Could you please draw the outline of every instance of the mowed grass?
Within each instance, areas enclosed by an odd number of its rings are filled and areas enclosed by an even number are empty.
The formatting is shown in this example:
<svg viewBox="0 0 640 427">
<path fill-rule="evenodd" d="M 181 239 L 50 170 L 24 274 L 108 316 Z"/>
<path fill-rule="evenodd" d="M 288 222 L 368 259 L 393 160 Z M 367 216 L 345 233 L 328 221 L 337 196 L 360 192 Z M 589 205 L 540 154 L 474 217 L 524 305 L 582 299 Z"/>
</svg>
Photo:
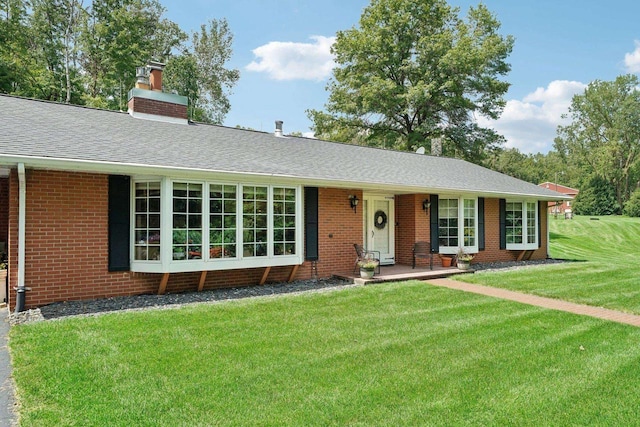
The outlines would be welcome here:
<svg viewBox="0 0 640 427">
<path fill-rule="evenodd" d="M 577 261 L 558 265 L 552 265 L 505 272 L 483 272 L 479 274 L 461 276 L 456 279 L 468 282 L 503 288 L 591 305 L 640 314 L 640 218 L 616 217 L 587 217 L 579 216 L 571 220 L 550 218 L 550 248 L 552 257 Z"/>
<path fill-rule="evenodd" d="M 22 426 L 285 426 L 512 425 L 637 425 L 640 394 L 640 328 L 444 289 L 415 281 L 344 289 L 334 291 L 191 306 L 174 310 L 121 313 L 91 318 L 77 318 L 17 326 L 11 329 L 10 344 L 21 409 Z"/>
</svg>

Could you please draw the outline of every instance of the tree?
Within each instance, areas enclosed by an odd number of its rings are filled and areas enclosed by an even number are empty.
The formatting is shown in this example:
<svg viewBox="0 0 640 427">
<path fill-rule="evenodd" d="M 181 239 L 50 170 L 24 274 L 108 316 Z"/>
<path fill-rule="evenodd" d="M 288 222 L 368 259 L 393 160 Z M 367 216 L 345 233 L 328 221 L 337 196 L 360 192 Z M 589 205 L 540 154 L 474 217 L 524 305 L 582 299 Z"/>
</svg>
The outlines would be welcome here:
<svg viewBox="0 0 640 427">
<path fill-rule="evenodd" d="M 88 93 L 85 101 L 91 105 L 116 109 L 126 109 L 126 94 L 135 82 L 135 67 L 144 65 L 152 59 L 164 62 L 166 57 L 152 58 L 154 54 L 168 55 L 185 36 L 173 23 L 160 19 L 165 10 L 157 0 L 94 0 L 84 27 L 82 37 L 82 64 L 87 80 Z"/>
<path fill-rule="evenodd" d="M 337 64 L 327 88 L 331 92 L 324 112 L 313 110 L 308 111 L 316 136 L 348 142 L 355 138 L 368 145 L 411 150 L 430 143 L 437 138 L 442 138 L 444 154 L 480 162 L 485 152 L 499 146 L 504 140 L 492 130 L 479 127 L 472 116 L 478 114 L 494 119 L 499 117 L 505 103 L 503 97 L 510 85 L 501 79 L 511 68 L 505 61 L 512 49 L 514 38 L 498 34 L 500 24 L 483 4 L 469 10 L 465 21 L 459 17 L 459 9 L 450 7 L 444 0 L 374 0 L 363 12 L 358 27 L 339 32 L 332 50 Z"/>
<path fill-rule="evenodd" d="M 611 215 L 620 213 L 620 205 L 617 204 L 615 190 L 611 184 L 602 178 L 597 176 L 591 178 L 580 190 L 580 192 L 576 198 L 573 209 L 574 213 L 578 215 Z"/>
<path fill-rule="evenodd" d="M 191 34 L 192 43 L 189 49 L 185 48 L 183 54 L 171 59 L 167 65 L 166 73 L 166 84 L 168 89 L 173 89 L 189 98 L 189 118 L 198 121 L 220 124 L 230 109 L 230 103 L 228 97 L 231 89 L 239 78 L 239 70 L 226 68 L 226 63 L 231 59 L 233 38 L 226 19 L 218 20 L 213 19 L 206 25 L 202 25 L 199 32 L 195 32 Z"/>
<path fill-rule="evenodd" d="M 70 103 L 74 94 L 76 103 L 80 101 L 80 86 L 76 44 L 81 28 L 81 20 L 86 12 L 83 7 L 83 2 L 78 0 L 30 0 L 31 13 L 30 24 L 33 36 L 30 41 L 30 49 L 38 66 L 33 68 L 31 73 L 38 72 L 37 79 L 40 93 L 39 98 Z"/>
<path fill-rule="evenodd" d="M 588 85 L 584 93 L 573 96 L 569 112 L 572 122 L 566 126 L 560 126 L 554 143 L 556 150 L 566 157 L 568 162 L 581 169 L 585 176 L 600 178 L 610 185 L 614 192 L 618 208 L 624 206 L 640 177 L 640 92 L 638 88 L 640 81 L 636 75 L 623 75 L 610 82 L 596 80 Z"/>
<path fill-rule="evenodd" d="M 0 0 L 0 93 L 9 93 L 22 94 L 30 92 L 31 83 L 29 77 L 30 59 L 28 42 L 29 38 L 29 28 L 27 24 L 27 6 L 25 0 Z"/>
</svg>

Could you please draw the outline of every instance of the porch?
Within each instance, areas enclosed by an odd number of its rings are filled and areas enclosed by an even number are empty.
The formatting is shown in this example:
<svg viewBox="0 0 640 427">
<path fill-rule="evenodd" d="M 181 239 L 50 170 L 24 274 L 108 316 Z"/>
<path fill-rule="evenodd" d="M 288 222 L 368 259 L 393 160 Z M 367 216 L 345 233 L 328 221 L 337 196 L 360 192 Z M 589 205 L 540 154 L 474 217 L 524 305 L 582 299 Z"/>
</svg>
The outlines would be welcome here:
<svg viewBox="0 0 640 427">
<path fill-rule="evenodd" d="M 354 273 L 353 271 L 337 273 L 333 273 L 333 276 L 340 279 L 350 280 L 357 284 L 381 283 L 388 282 L 410 280 L 417 280 L 443 278 L 461 274 L 469 274 L 474 272 L 473 269 L 469 270 L 461 270 L 456 267 L 443 267 L 435 265 L 431 271 L 428 267 L 417 267 L 414 269 L 409 265 L 394 264 L 396 265 L 380 266 L 380 273 L 374 275 L 373 279 L 364 279 L 360 278 L 359 272 Z"/>
</svg>

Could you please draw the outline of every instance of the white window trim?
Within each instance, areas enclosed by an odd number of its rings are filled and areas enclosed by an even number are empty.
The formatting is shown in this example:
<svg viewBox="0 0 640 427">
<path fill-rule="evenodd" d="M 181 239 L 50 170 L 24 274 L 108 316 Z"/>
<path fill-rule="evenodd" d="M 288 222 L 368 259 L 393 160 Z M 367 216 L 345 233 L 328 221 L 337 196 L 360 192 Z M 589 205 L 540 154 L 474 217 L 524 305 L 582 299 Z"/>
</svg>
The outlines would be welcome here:
<svg viewBox="0 0 640 427">
<path fill-rule="evenodd" d="M 475 244 L 472 246 L 463 246 L 465 252 L 471 254 L 479 253 L 478 238 L 478 197 L 471 197 L 448 195 L 439 195 L 437 200 L 444 199 L 458 199 L 458 242 L 464 243 L 464 200 L 474 200 L 474 204 L 475 210 L 474 209 L 475 221 Z M 439 253 L 447 255 L 454 255 L 458 253 L 459 248 L 461 245 L 455 247 L 449 246 L 445 246 L 439 245 Z"/>
<path fill-rule="evenodd" d="M 539 215 L 538 201 L 533 200 L 515 199 L 507 199 L 505 203 L 521 203 L 523 212 L 522 236 L 523 242 L 527 241 L 526 243 L 521 243 L 517 244 L 511 243 L 506 243 L 506 250 L 535 250 L 539 248 L 538 240 L 539 228 L 540 224 Z M 535 227 L 534 238 L 534 242 L 528 242 L 527 240 L 528 234 L 527 232 L 529 219 L 527 213 L 527 203 L 535 203 L 534 215 Z"/>
<path fill-rule="evenodd" d="M 168 273 L 225 270 L 251 268 L 297 265 L 302 264 L 304 260 L 303 217 L 303 194 L 301 185 L 281 184 L 277 183 L 231 182 L 220 180 L 202 180 L 182 179 L 178 177 L 143 177 L 134 177 L 131 181 L 131 221 L 130 238 L 131 272 Z M 180 260 L 172 260 L 173 202 L 173 182 L 203 183 L 202 216 L 202 259 Z M 154 260 L 146 261 L 134 259 L 135 183 L 160 180 L 161 184 L 161 260 Z M 236 242 L 237 246 L 235 258 L 210 259 L 209 254 L 209 184 L 235 185 L 237 189 L 236 196 Z M 243 257 L 243 243 L 242 192 L 243 186 L 260 186 L 268 188 L 268 211 L 267 256 L 257 257 Z M 273 246 L 273 188 L 285 188 L 296 189 L 296 215 L 295 219 L 296 235 L 296 254 L 288 255 L 274 255 Z"/>
</svg>

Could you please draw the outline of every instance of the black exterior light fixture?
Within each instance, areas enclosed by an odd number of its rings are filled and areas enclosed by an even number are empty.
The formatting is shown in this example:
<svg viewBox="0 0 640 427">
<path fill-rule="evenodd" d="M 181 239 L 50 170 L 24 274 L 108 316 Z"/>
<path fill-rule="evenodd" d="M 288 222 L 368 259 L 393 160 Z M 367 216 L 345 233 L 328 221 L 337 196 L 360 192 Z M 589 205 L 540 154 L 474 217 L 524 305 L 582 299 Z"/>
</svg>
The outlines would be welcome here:
<svg viewBox="0 0 640 427">
<path fill-rule="evenodd" d="M 422 207 L 425 212 L 427 212 L 430 207 L 431 203 L 429 199 L 424 199 L 422 203 Z"/>
<path fill-rule="evenodd" d="M 349 195 L 350 207 L 355 211 L 353 212 L 357 212 L 357 206 L 359 202 L 359 200 L 356 195 Z"/>
</svg>

